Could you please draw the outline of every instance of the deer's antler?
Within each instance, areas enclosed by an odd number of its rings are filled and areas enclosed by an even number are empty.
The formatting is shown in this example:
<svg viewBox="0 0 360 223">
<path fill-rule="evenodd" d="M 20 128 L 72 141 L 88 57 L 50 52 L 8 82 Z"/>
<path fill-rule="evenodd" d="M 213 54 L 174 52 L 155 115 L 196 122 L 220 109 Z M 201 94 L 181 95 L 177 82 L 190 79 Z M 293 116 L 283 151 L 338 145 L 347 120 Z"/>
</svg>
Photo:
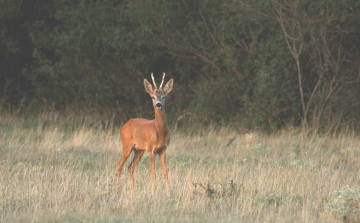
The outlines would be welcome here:
<svg viewBox="0 0 360 223">
<path fill-rule="evenodd" d="M 154 78 L 153 73 L 151 73 L 151 77 L 155 88 L 156 90 L 157 88 Z M 160 86 L 160 88 L 161 88 L 161 87 Z"/>
<path fill-rule="evenodd" d="M 165 76 L 165 72 L 163 72 L 162 82 L 161 83 L 159 88 L 161 89 L 164 81 Z"/>
</svg>

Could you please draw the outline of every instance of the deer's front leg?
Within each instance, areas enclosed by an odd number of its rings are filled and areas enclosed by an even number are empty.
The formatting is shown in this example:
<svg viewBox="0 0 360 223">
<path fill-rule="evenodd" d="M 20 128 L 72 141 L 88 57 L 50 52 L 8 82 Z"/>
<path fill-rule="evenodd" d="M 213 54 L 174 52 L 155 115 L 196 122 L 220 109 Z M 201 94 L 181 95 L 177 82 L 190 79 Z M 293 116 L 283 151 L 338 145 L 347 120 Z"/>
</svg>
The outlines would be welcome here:
<svg viewBox="0 0 360 223">
<path fill-rule="evenodd" d="M 160 158 L 160 162 L 162 169 L 163 175 L 165 182 L 166 186 L 167 194 L 170 195 L 170 190 L 168 180 L 167 168 L 166 163 L 166 149 L 162 149 L 164 150 L 160 153 L 159 158 Z"/>
<path fill-rule="evenodd" d="M 152 195 L 154 195 L 155 187 L 155 159 L 154 154 L 150 153 L 149 152 L 150 161 L 150 165 L 152 177 L 152 182 L 151 187 Z"/>
</svg>

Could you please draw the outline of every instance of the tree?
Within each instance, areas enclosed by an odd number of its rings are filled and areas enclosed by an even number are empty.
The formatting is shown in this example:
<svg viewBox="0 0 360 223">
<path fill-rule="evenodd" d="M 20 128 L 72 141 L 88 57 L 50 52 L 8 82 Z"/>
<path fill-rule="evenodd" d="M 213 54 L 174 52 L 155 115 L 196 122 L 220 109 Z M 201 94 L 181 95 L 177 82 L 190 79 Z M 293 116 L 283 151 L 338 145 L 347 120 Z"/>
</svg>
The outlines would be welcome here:
<svg viewBox="0 0 360 223">
<path fill-rule="evenodd" d="M 344 43 L 350 41 L 359 44 L 359 40 L 352 35 L 352 30 L 353 26 L 343 26 L 343 22 L 353 16 L 346 11 L 346 6 L 338 2 L 288 1 L 280 1 L 274 0 L 273 2 L 277 19 L 283 33 L 288 49 L 296 62 L 303 115 L 303 124 L 307 129 L 309 118 L 311 121 L 311 126 L 315 132 L 319 129 L 324 113 L 326 109 L 332 109 L 327 105 L 336 98 L 343 87 L 351 87 L 352 84 L 359 82 L 357 69 L 359 60 L 357 56 L 358 51 L 354 52 L 352 48 L 346 48 Z M 304 91 L 303 82 L 305 80 L 306 91 Z M 305 69 L 306 74 L 302 73 Z M 350 60 L 347 58 L 354 58 Z"/>
</svg>

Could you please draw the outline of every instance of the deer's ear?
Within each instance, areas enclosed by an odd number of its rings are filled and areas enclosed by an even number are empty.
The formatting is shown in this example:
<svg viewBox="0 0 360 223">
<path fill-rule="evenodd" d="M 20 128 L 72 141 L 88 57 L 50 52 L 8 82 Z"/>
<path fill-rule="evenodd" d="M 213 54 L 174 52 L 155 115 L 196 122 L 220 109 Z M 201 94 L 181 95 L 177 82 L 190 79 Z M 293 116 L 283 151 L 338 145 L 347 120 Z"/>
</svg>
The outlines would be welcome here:
<svg viewBox="0 0 360 223">
<path fill-rule="evenodd" d="M 173 87 L 173 79 L 170 79 L 163 88 L 163 91 L 167 94 L 171 92 Z"/>
<path fill-rule="evenodd" d="M 146 92 L 150 94 L 154 93 L 153 92 L 153 87 L 145 78 L 144 80 L 144 87 Z"/>
</svg>

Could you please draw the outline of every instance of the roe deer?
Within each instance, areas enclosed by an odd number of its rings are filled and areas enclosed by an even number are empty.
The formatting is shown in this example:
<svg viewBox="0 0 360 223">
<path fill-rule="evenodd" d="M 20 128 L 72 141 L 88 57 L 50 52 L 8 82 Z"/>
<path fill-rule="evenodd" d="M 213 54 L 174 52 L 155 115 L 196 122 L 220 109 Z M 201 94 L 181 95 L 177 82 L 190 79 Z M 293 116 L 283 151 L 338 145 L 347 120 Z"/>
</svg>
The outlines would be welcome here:
<svg viewBox="0 0 360 223">
<path fill-rule="evenodd" d="M 162 81 L 159 88 L 157 88 L 153 75 L 151 75 L 153 81 L 154 87 L 144 78 L 144 87 L 146 92 L 150 94 L 152 100 L 155 113 L 155 120 L 149 120 L 141 118 L 137 118 L 131 119 L 120 128 L 120 136 L 122 140 L 122 154 L 119 162 L 116 177 L 117 175 L 117 184 L 119 187 L 120 176 L 123 165 L 133 150 L 134 152 L 134 157 L 128 168 L 131 187 L 132 192 L 134 192 L 134 182 L 133 173 L 136 166 L 146 150 L 148 152 L 150 159 L 150 163 L 152 178 L 151 191 L 154 195 L 155 173 L 155 163 L 154 158 L 155 154 L 159 154 L 160 161 L 168 195 L 170 194 L 167 172 L 166 161 L 166 149 L 170 141 L 170 136 L 165 113 L 165 101 L 167 94 L 171 92 L 173 87 L 173 79 L 170 79 L 162 89 L 162 87 L 166 73 L 163 73 Z"/>
</svg>

